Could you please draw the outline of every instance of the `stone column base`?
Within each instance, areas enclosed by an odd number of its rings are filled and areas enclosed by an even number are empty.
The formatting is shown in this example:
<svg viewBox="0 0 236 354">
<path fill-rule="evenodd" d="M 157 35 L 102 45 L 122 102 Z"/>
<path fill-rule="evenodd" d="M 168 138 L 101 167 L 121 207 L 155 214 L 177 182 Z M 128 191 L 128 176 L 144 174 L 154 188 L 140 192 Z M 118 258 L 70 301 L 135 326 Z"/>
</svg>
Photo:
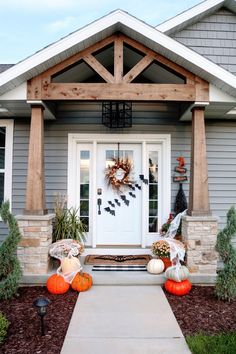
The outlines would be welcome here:
<svg viewBox="0 0 236 354">
<path fill-rule="evenodd" d="M 218 218 L 209 216 L 184 216 L 182 219 L 182 230 L 183 242 L 185 242 L 187 246 L 187 266 L 191 273 L 209 274 L 213 275 L 216 273 L 218 258 L 217 252 L 215 251 L 215 247 L 217 238 L 218 226 Z"/>
<path fill-rule="evenodd" d="M 16 216 L 22 237 L 22 238 L 18 246 L 17 253 L 18 258 L 22 267 L 23 275 L 32 274 L 38 274 L 40 275 L 47 274 L 49 269 L 50 259 L 48 252 L 48 249 L 52 242 L 52 221 L 55 215 L 53 214 L 46 215 L 24 215 Z"/>
</svg>

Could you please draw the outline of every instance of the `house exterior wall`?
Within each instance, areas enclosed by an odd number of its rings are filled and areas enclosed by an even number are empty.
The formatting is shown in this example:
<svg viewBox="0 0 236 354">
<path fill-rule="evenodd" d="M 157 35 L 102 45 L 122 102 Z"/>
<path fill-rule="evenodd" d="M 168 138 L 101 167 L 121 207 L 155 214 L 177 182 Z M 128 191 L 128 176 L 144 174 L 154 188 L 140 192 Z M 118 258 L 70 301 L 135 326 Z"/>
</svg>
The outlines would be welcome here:
<svg viewBox="0 0 236 354">
<path fill-rule="evenodd" d="M 224 122 L 208 121 L 206 124 L 207 148 L 209 179 L 210 205 L 213 215 L 220 217 L 219 227 L 222 228 L 225 224 L 225 216 L 227 211 L 232 205 L 236 205 L 236 122 Z M 45 172 L 46 194 L 46 204 L 50 213 L 53 208 L 53 201 L 57 192 L 66 193 L 67 187 L 67 164 L 68 142 L 68 133 L 80 133 L 85 132 L 98 133 L 111 132 L 101 125 L 100 118 L 93 117 L 91 113 L 86 125 L 84 118 L 69 117 L 59 118 L 54 121 L 45 121 Z M 147 119 L 141 116 L 134 120 L 133 128 L 129 132 L 143 134 L 141 133 L 171 134 L 171 154 L 172 164 L 171 175 L 174 176 L 174 168 L 178 163 L 175 159 L 182 154 L 186 159 L 186 165 L 189 178 L 190 164 L 191 122 L 173 122 L 173 119 L 166 118 L 165 123 L 161 118 L 156 120 L 160 124 L 156 124 L 154 119 Z M 15 215 L 22 214 L 25 204 L 28 149 L 30 123 L 29 119 L 23 119 L 21 120 L 15 120 L 14 133 L 13 170 L 13 185 L 12 198 L 13 212 Z M 178 183 L 171 183 L 172 208 L 173 211 L 175 198 L 178 190 Z M 6 234 L 6 228 L 1 221 L 0 226 L 0 240 L 2 240 Z M 184 184 L 184 189 L 186 196 L 188 196 L 189 186 L 188 182 Z"/>
<path fill-rule="evenodd" d="M 180 42 L 188 47 L 234 74 L 236 74 L 236 15 L 227 9 L 223 8 L 211 15 L 206 17 L 200 21 L 193 25 L 189 26 L 183 30 L 172 35 L 174 39 Z"/>
</svg>

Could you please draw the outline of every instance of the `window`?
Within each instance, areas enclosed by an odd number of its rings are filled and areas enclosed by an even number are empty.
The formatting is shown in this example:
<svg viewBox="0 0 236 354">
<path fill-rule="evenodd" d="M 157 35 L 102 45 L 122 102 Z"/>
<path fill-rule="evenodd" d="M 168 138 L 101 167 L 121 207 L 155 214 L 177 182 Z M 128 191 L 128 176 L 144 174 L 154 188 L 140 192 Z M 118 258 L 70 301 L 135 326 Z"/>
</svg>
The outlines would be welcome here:
<svg viewBox="0 0 236 354">
<path fill-rule="evenodd" d="M 12 164 L 13 142 L 13 124 L 14 124 L 13 120 L 0 120 L 0 204 L 5 200 L 9 200 L 11 204 L 12 188 Z"/>
</svg>

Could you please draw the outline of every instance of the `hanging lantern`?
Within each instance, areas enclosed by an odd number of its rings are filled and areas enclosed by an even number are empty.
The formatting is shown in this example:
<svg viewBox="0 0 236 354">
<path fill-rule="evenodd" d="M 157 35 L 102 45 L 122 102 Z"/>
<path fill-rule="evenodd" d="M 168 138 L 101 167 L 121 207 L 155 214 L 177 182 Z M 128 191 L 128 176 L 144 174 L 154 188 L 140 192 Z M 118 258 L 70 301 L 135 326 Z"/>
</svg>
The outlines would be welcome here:
<svg viewBox="0 0 236 354">
<path fill-rule="evenodd" d="M 109 128 L 128 128 L 132 127 L 132 103 L 130 102 L 118 101 L 112 101 L 108 102 L 103 102 L 102 105 L 102 124 Z"/>
</svg>

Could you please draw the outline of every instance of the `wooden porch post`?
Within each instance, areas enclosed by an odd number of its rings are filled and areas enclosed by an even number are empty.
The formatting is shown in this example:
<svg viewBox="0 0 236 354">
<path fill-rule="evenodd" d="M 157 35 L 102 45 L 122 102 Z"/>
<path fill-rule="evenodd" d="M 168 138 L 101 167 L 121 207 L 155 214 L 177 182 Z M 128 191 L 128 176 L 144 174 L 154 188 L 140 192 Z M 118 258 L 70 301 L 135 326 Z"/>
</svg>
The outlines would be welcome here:
<svg viewBox="0 0 236 354">
<path fill-rule="evenodd" d="M 42 104 L 36 104 L 31 106 L 31 119 L 30 134 L 29 145 L 28 168 L 27 180 L 26 199 L 26 203 L 24 213 L 26 214 L 43 215 L 48 213 L 45 206 L 45 197 L 44 174 L 44 113 L 43 115 L 44 108 Z"/>
<path fill-rule="evenodd" d="M 209 204 L 208 179 L 208 173 L 206 153 L 205 121 L 204 120 L 204 107 L 194 107 L 192 110 L 192 135 L 191 158 L 190 185 L 189 203 L 188 214 L 194 216 L 198 216 L 211 215 Z"/>
</svg>

